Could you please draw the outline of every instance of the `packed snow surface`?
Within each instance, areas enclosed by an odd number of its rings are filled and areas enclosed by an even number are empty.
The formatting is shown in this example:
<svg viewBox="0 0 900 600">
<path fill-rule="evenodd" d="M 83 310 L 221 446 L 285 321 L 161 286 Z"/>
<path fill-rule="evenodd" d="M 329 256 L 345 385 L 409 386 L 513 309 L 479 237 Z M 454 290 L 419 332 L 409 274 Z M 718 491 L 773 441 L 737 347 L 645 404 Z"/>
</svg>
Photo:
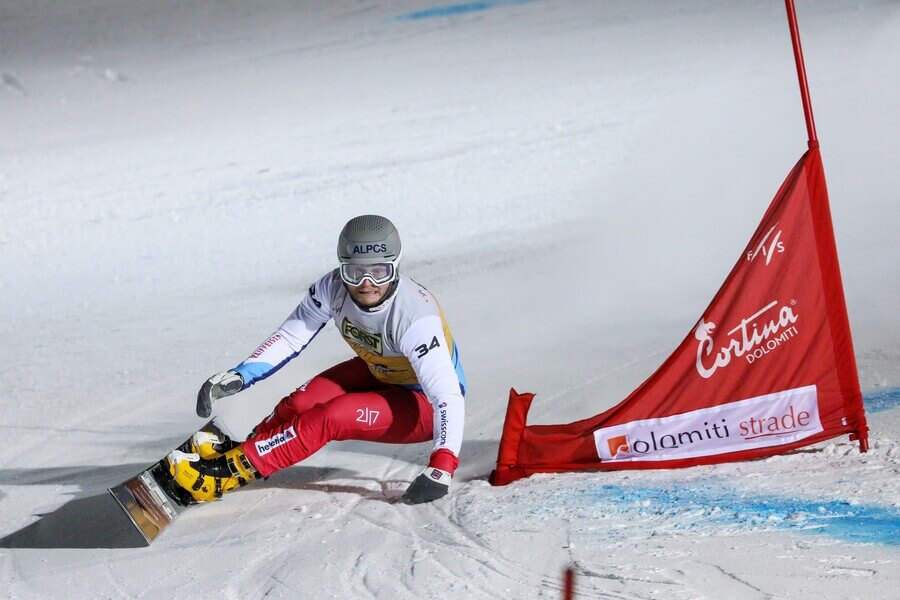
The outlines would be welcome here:
<svg viewBox="0 0 900 600">
<path fill-rule="evenodd" d="M 783 4 L 779 1 L 494 0 L 456 3 L 349 0 L 311 2 L 0 1 L 0 434 L 0 598 L 559 598 L 563 568 L 575 567 L 578 598 L 896 598 L 900 571 L 900 248 L 896 141 L 900 135 L 900 4 L 886 1 L 800 1 L 798 9 L 863 389 L 870 404 L 871 452 L 862 454 L 845 438 L 767 460 L 673 471 L 539 475 L 499 489 L 488 486 L 510 387 L 537 393 L 531 423 L 568 422 L 598 413 L 623 399 L 675 348 L 732 267 L 781 181 L 807 146 Z M 337 233 L 348 218 L 365 213 L 386 214 L 404 238 L 404 269 L 441 298 L 469 376 L 466 439 L 451 498 L 414 508 L 396 502 L 427 457 L 430 445 L 333 444 L 306 462 L 185 515 L 150 547 L 140 547 L 104 491 L 161 457 L 203 422 L 194 415 L 195 392 L 208 375 L 236 365 L 288 315 L 313 279 L 334 266 Z M 350 352 L 332 329 L 277 375 L 214 408 L 237 434 L 245 434 L 285 394 Z"/>
</svg>

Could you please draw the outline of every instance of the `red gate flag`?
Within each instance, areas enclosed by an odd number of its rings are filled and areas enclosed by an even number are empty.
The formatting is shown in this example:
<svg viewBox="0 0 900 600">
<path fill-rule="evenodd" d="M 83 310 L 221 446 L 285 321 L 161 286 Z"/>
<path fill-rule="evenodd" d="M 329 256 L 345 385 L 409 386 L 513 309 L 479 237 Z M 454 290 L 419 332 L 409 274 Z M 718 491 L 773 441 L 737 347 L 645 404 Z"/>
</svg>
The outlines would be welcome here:
<svg viewBox="0 0 900 600">
<path fill-rule="evenodd" d="M 819 145 L 813 142 L 782 185 L 741 257 L 692 331 L 658 370 L 617 406 L 591 418 L 564 425 L 525 425 L 533 394 L 511 393 L 495 470 L 489 479 L 496 486 L 539 472 L 685 467 L 769 456 L 848 433 L 866 451 L 868 434 L 844 297 Z"/>
</svg>

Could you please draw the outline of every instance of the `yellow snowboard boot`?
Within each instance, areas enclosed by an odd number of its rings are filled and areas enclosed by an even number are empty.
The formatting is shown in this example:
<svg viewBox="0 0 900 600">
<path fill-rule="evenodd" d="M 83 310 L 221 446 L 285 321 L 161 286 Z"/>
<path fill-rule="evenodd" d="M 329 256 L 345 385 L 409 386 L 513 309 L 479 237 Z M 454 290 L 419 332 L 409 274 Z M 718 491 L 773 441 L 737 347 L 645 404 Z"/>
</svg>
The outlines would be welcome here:
<svg viewBox="0 0 900 600">
<path fill-rule="evenodd" d="M 190 451 L 199 455 L 202 460 L 209 460 L 218 458 L 226 452 L 238 445 L 223 433 L 215 433 L 201 430 L 192 435 L 190 442 Z"/>
<path fill-rule="evenodd" d="M 209 460 L 203 460 L 198 453 L 187 453 L 176 450 L 167 456 L 170 474 L 177 485 L 184 489 L 198 502 L 206 502 L 220 499 L 223 495 L 258 478 L 258 473 L 247 458 L 241 446 L 237 446 L 216 458 Z"/>
</svg>

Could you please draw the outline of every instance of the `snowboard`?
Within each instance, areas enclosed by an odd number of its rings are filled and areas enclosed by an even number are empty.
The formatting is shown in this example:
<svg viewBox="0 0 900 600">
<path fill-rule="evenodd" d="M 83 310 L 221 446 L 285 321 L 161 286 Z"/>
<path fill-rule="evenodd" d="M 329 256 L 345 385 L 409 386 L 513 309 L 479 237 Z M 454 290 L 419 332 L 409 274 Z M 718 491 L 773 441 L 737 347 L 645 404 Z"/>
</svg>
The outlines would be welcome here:
<svg viewBox="0 0 900 600">
<path fill-rule="evenodd" d="M 156 463 L 121 484 L 107 489 L 135 527 L 149 545 L 173 523 L 181 513 L 198 502 L 192 498 L 188 492 L 176 484 L 169 472 L 169 466 L 166 455 Z M 222 435 L 227 435 L 225 428 L 214 418 L 200 430 Z M 190 453 L 191 436 L 174 450 Z"/>
</svg>

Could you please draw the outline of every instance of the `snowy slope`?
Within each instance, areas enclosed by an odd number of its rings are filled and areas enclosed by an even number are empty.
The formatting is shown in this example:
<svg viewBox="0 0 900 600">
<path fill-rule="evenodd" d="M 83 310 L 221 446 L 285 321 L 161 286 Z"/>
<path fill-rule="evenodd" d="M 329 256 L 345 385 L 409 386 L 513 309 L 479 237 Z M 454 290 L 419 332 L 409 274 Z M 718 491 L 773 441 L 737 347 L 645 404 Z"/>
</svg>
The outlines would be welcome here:
<svg viewBox="0 0 900 600">
<path fill-rule="evenodd" d="M 860 456 L 846 439 L 762 461 L 680 471 L 539 476 L 500 489 L 487 486 L 510 386 L 537 393 L 531 422 L 569 422 L 611 407 L 648 376 L 683 337 L 728 272 L 781 181 L 805 148 L 805 132 L 781 1 L 497 1 L 452 5 L 390 1 L 168 3 L 38 0 L 0 3 L 0 426 L 5 443 L 0 462 L 0 598 L 182 598 L 219 595 L 228 598 L 558 598 L 562 567 L 574 563 L 584 598 L 893 598 L 900 573 L 900 343 L 900 258 L 895 141 L 900 133 L 900 7 L 896 2 L 800 1 L 799 13 L 862 384 L 877 411 L 870 415 L 872 451 Z M 289 313 L 312 280 L 333 265 L 336 233 L 348 218 L 367 211 L 389 215 L 405 238 L 405 269 L 441 297 L 471 380 L 463 460 L 451 500 L 413 508 L 393 502 L 420 468 L 429 447 L 336 443 L 306 462 L 184 517 L 150 548 L 137 548 L 114 514 L 104 490 L 157 459 L 202 423 L 193 413 L 195 391 L 209 374 L 236 364 Z M 332 331 L 272 379 L 216 406 L 234 430 L 244 434 L 287 392 L 349 352 Z"/>
</svg>

